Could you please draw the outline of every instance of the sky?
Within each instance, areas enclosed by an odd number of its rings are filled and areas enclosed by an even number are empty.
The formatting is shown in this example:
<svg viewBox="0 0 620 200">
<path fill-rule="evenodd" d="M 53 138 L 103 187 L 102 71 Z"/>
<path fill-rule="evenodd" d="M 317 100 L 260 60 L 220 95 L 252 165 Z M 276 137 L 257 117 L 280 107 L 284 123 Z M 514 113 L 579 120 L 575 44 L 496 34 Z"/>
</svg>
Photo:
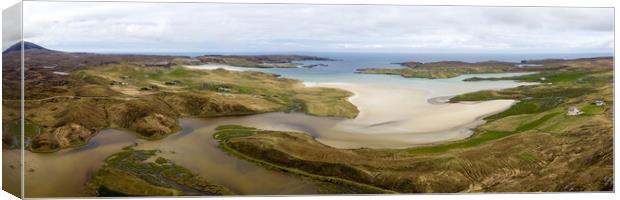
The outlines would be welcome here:
<svg viewBox="0 0 620 200">
<path fill-rule="evenodd" d="M 397 53 L 613 53 L 614 35 L 613 8 L 515 7 L 426 6 L 352 5 L 249 4 L 165 3 L 132 3 L 54 2 L 26 1 L 24 5 L 24 39 L 52 49 L 71 51 L 102 52 L 374 52 Z"/>
</svg>

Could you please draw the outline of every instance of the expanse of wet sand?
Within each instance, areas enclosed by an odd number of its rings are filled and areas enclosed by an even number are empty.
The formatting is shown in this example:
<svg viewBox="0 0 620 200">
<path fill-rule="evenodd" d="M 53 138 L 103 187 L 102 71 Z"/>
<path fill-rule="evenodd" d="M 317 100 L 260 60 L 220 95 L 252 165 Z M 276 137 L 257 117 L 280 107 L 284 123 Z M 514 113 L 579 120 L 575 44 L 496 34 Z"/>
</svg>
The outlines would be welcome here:
<svg viewBox="0 0 620 200">
<path fill-rule="evenodd" d="M 320 134 L 319 141 L 331 146 L 343 148 L 369 147 L 390 148 L 409 147 L 419 145 L 463 139 L 469 137 L 472 133 L 471 129 L 484 123 L 482 118 L 502 111 L 507 109 L 514 104 L 515 100 L 498 100 L 478 102 L 448 103 L 441 103 L 441 101 L 429 101 L 436 94 L 410 87 L 383 87 L 372 84 L 350 83 L 305 83 L 311 87 L 327 87 L 343 89 L 355 93 L 349 100 L 361 111 L 355 119 L 342 121 L 334 125 L 330 134 Z"/>
<path fill-rule="evenodd" d="M 356 106 L 360 112 L 356 118 L 350 119 L 319 118 L 305 115 L 298 116 L 275 114 L 258 115 L 238 118 L 234 123 L 266 129 L 307 132 L 315 137 L 319 141 L 327 145 L 338 148 L 404 148 L 465 139 L 473 134 L 472 129 L 485 123 L 483 118 L 507 109 L 514 104 L 515 100 L 497 100 L 477 102 L 447 103 L 450 97 L 464 93 L 488 89 L 499 89 L 516 86 L 522 84 L 510 81 L 504 82 L 464 82 L 460 79 L 464 77 L 443 80 L 411 79 L 403 80 L 398 77 L 379 75 L 357 75 L 359 79 L 344 80 L 340 82 L 303 82 L 308 87 L 328 87 L 346 90 L 355 93 L 348 100 Z M 220 68 L 230 70 L 245 70 L 235 66 L 209 64 L 189 68 L 210 70 Z M 502 76 L 498 74 L 492 76 Z"/>
<path fill-rule="evenodd" d="M 246 71 L 249 69 L 245 69 L 241 67 L 237 67 L 223 64 L 205 64 L 201 65 L 188 65 L 182 66 L 189 69 L 212 70 L 219 69 L 223 69 L 231 71 Z"/>
</svg>

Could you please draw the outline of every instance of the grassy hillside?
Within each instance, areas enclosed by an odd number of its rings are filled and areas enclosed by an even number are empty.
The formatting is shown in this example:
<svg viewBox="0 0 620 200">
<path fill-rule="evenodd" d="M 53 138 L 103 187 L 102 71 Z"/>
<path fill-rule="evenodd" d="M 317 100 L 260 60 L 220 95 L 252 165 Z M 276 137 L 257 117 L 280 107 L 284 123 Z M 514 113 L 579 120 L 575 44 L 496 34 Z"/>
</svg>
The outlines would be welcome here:
<svg viewBox="0 0 620 200">
<path fill-rule="evenodd" d="M 418 68 L 404 67 L 402 68 L 374 68 L 362 69 L 358 70 L 358 73 L 369 74 L 379 74 L 394 75 L 398 75 L 402 76 L 406 78 L 426 78 L 433 79 L 450 78 L 466 74 L 494 73 L 511 72 L 517 72 L 518 70 L 507 67 L 499 67 L 495 68 L 491 67 L 468 67 L 458 68 L 444 67 L 426 68 L 420 67 Z"/>
<path fill-rule="evenodd" d="M 399 75 L 408 78 L 427 78 L 431 79 L 442 78 L 449 78 L 459 76 L 465 74 L 493 73 L 510 72 L 524 70 L 513 66 L 515 64 L 503 62 L 491 62 L 493 61 L 475 63 L 471 63 L 455 61 L 443 61 L 441 62 L 422 63 L 418 62 L 409 62 L 401 63 L 402 68 L 373 68 L 357 69 L 358 73 L 371 74 Z"/>
<path fill-rule="evenodd" d="M 273 74 L 254 72 L 234 72 L 223 70 L 192 70 L 181 67 L 145 67 L 126 63 L 100 66 L 71 71 L 70 75 L 57 75 L 43 69 L 29 71 L 30 78 L 26 83 L 26 119 L 38 128 L 38 134 L 29 135 L 28 149 L 37 152 L 46 152 L 83 145 L 100 130 L 106 128 L 122 128 L 134 131 L 140 136 L 147 139 L 159 139 L 180 130 L 175 120 L 182 116 L 207 117 L 241 115 L 280 111 L 289 112 L 303 112 L 318 116 L 355 117 L 358 112 L 357 108 L 346 100 L 352 94 L 346 91 L 328 88 L 307 88 L 300 81 L 283 78 Z M 4 100 L 4 116 L 15 116 L 4 119 L 3 124 L 15 123 L 20 104 L 10 104 L 11 100 Z M 6 146 L 15 146 L 12 139 L 5 139 Z M 19 130 L 15 128 L 11 135 L 17 137 Z"/>
<path fill-rule="evenodd" d="M 450 78 L 466 74 L 494 73 L 517 72 L 538 72 L 564 70 L 569 70 L 577 68 L 588 68 L 592 69 L 601 68 L 607 68 L 613 60 L 607 56 L 602 58 L 591 58 L 567 60 L 559 59 L 537 60 L 526 61 L 536 66 L 522 67 L 518 67 L 518 63 L 503 62 L 495 61 L 477 62 L 473 63 L 454 61 L 446 61 L 425 63 L 413 62 L 409 62 L 401 63 L 402 68 L 372 68 L 358 69 L 358 73 L 373 74 L 399 75 L 408 78 L 427 78 L 431 79 L 442 78 Z"/>
<path fill-rule="evenodd" d="M 212 136 L 220 142 L 220 148 L 233 156 L 250 161 L 268 168 L 310 178 L 318 183 L 320 193 L 331 194 L 363 193 L 368 194 L 395 193 L 392 191 L 380 188 L 367 184 L 335 176 L 335 174 L 343 175 L 353 173 L 349 170 L 356 170 L 345 165 L 320 162 L 296 162 L 282 152 L 267 150 L 265 151 L 257 149 L 243 149 L 238 146 L 230 146 L 228 141 L 241 137 L 246 137 L 263 136 L 264 133 L 277 134 L 281 132 L 268 131 L 260 130 L 255 128 L 236 125 L 223 125 L 216 128 L 216 133 Z M 247 154 L 244 152 L 258 150 L 256 153 L 261 155 L 260 157 L 267 158 L 284 156 L 287 163 L 284 164 L 270 161 L 269 159 L 263 160 L 252 155 Z M 316 174 L 307 169 L 320 168 L 329 171 L 330 175 Z M 304 140 L 311 140 L 310 136 L 302 134 L 298 135 Z M 285 136 L 287 139 L 298 140 L 297 138 Z M 278 141 L 278 138 L 269 138 L 268 140 L 274 139 Z M 360 174 L 356 174 L 350 178 L 356 178 L 355 176 Z M 287 164 L 294 165 L 289 167 Z"/>
</svg>

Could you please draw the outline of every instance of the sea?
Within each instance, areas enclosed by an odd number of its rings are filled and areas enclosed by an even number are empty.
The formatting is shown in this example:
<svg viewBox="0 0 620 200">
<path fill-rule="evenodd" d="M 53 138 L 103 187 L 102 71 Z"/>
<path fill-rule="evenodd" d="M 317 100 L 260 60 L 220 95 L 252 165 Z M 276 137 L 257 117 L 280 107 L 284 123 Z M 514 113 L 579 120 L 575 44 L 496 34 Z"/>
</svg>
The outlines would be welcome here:
<svg viewBox="0 0 620 200">
<path fill-rule="evenodd" d="M 513 62 L 517 63 L 523 60 L 556 59 L 568 59 L 598 57 L 608 57 L 613 56 L 613 53 L 572 53 L 528 54 L 466 54 L 444 53 L 420 53 L 416 54 L 396 53 L 362 53 L 324 52 L 216 52 L 163 52 L 159 53 L 139 53 L 143 54 L 168 55 L 190 56 L 211 55 L 281 55 L 292 54 L 323 57 L 333 59 L 334 61 L 295 61 L 303 65 L 318 64 L 327 64 L 328 66 L 319 66 L 312 68 L 273 68 L 263 69 L 253 68 L 250 70 L 267 72 L 279 74 L 285 77 L 311 82 L 363 82 L 380 79 L 379 81 L 394 81 L 396 78 L 380 78 L 376 76 L 355 75 L 357 70 L 363 68 L 398 68 L 402 62 L 414 61 L 426 63 L 427 62 L 450 61 L 477 62 L 494 60 L 492 61 L 498 61 Z"/>
</svg>

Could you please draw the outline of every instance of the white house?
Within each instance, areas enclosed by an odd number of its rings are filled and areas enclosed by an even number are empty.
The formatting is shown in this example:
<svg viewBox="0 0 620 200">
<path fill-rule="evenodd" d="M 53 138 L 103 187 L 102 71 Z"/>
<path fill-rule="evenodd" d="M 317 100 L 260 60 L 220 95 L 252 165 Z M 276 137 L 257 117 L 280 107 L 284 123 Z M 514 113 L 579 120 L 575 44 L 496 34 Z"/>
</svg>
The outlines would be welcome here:
<svg viewBox="0 0 620 200">
<path fill-rule="evenodd" d="M 568 110 L 567 115 L 570 116 L 577 116 L 583 114 L 583 112 L 577 108 L 575 107 L 570 107 Z"/>
</svg>

